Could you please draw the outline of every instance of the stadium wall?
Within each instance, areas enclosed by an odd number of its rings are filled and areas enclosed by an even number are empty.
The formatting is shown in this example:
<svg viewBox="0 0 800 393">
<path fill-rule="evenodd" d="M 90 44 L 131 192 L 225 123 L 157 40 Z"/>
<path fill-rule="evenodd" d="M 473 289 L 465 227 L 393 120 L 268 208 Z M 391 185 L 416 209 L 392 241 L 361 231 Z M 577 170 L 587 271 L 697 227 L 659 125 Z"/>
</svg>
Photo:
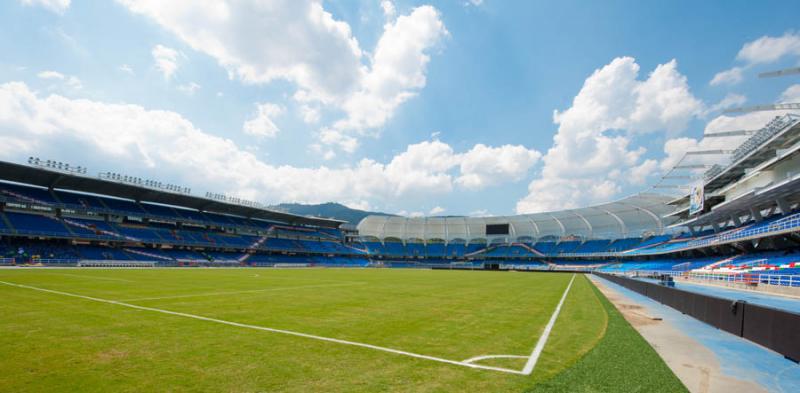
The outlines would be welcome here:
<svg viewBox="0 0 800 393">
<path fill-rule="evenodd" d="M 800 314 L 752 304 L 739 300 L 732 302 L 728 300 L 706 295 L 681 290 L 657 284 L 615 275 L 594 272 L 594 274 L 661 303 L 717 328 L 747 339 L 772 350 L 795 362 L 800 362 Z"/>
</svg>

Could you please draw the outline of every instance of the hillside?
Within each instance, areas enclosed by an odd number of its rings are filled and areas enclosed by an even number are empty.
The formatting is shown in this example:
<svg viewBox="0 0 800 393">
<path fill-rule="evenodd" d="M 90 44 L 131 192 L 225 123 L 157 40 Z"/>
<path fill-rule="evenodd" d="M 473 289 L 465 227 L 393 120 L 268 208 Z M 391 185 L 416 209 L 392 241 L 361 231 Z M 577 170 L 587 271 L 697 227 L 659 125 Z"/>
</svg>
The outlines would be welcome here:
<svg viewBox="0 0 800 393">
<path fill-rule="evenodd" d="M 392 215 L 386 213 L 365 211 L 363 210 L 353 209 L 338 203 L 309 204 L 284 203 L 270 207 L 273 209 L 300 215 L 311 215 L 321 217 L 343 220 L 355 225 L 368 215 Z"/>
</svg>

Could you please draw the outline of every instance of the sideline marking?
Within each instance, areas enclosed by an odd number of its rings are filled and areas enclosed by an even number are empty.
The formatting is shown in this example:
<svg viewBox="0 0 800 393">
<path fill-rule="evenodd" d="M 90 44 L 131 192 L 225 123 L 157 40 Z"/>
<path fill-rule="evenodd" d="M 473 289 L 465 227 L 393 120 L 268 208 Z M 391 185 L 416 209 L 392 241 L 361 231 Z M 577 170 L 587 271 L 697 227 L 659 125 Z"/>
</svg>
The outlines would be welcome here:
<svg viewBox="0 0 800 393">
<path fill-rule="evenodd" d="M 558 304 L 543 332 L 539 339 L 522 371 L 522 374 L 527 375 L 531 374 L 542 352 L 561 309 L 575 278 L 576 274 L 573 275 Z"/>
<path fill-rule="evenodd" d="M 223 295 L 265 292 L 311 288 L 323 288 L 330 287 L 349 286 L 367 284 L 364 282 L 349 282 L 351 283 L 329 284 L 307 285 L 302 286 L 280 287 L 261 289 L 236 291 L 190 294 L 158 297 L 136 298 L 117 300 L 121 302 L 155 300 L 200 297 Z"/>
<path fill-rule="evenodd" d="M 521 371 L 497 367 L 486 366 L 452 360 L 414 353 L 395 349 L 368 344 L 320 336 L 286 330 L 265 327 L 234 322 L 191 314 L 131 304 L 118 301 L 104 299 L 26 285 L 0 281 L 0 283 L 10 286 L 82 299 L 121 306 L 136 309 L 200 320 L 233 326 L 276 333 L 347 345 L 355 346 L 365 348 L 443 363 L 477 369 L 496 371 L 520 375 L 528 375 Z"/>
</svg>

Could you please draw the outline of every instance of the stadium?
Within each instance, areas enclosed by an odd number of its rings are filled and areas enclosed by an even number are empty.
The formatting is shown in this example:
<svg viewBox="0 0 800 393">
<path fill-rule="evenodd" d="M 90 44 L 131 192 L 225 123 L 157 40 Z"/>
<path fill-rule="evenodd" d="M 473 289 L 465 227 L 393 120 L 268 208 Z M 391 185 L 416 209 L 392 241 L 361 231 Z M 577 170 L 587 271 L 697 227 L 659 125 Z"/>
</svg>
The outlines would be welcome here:
<svg viewBox="0 0 800 393">
<path fill-rule="evenodd" d="M 641 191 L 577 207 L 508 215 L 368 214 L 356 221 L 290 211 L 218 190 L 200 192 L 179 184 L 143 162 L 138 176 L 93 167 L 76 154 L 69 163 L 30 154 L 23 161 L 0 149 L 0 391 L 176 391 L 651 392 L 792 392 L 800 386 L 800 103 L 726 107 L 725 113 L 770 115 L 754 129 L 705 132 L 704 137 L 723 141 L 722 147 L 689 149 Z M 796 79 L 800 67 L 762 73 L 759 82 Z M 2 112 L 7 102 L 0 93 L 0 128 L 9 133 Z M 213 178 L 212 169 L 193 176 Z"/>
</svg>

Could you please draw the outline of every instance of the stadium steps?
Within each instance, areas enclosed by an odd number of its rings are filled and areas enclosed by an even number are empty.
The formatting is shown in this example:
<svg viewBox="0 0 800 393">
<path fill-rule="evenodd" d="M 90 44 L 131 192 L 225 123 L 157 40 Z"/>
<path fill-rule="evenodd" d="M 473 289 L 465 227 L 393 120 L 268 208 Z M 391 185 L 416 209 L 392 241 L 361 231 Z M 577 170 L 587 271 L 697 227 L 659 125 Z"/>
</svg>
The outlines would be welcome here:
<svg viewBox="0 0 800 393">
<path fill-rule="evenodd" d="M 123 248 L 122 250 L 128 253 L 133 254 L 150 257 L 151 258 L 155 258 L 160 260 L 173 261 L 174 261 L 172 258 L 165 256 L 134 249 L 128 248 Z"/>
<path fill-rule="evenodd" d="M 515 246 L 519 246 L 527 250 L 537 256 L 541 257 L 545 257 L 545 255 L 539 251 L 532 247 L 524 243 L 513 243 L 510 245 Z"/>
<path fill-rule="evenodd" d="M 119 233 L 115 232 L 108 231 L 100 229 L 79 222 L 64 218 L 63 221 L 66 225 L 69 230 L 69 226 L 73 226 L 82 228 L 88 231 L 93 231 L 96 233 L 100 233 L 104 235 L 121 238 L 127 238 Z"/>
<path fill-rule="evenodd" d="M 4 213 L 0 212 L 0 217 L 4 223 L 5 225 L 11 232 L 16 234 L 17 232 L 11 222 Z"/>
<path fill-rule="evenodd" d="M 3 189 L 2 193 L 17 199 L 25 202 L 37 204 L 50 207 L 51 203 L 34 198 L 12 191 Z"/>
<path fill-rule="evenodd" d="M 70 226 L 65 223 L 62 219 L 55 217 L 49 217 L 52 218 L 54 220 L 58 221 L 69 233 L 70 235 L 74 237 L 78 237 L 78 236 L 70 227 Z"/>
<path fill-rule="evenodd" d="M 492 245 L 482 249 L 469 253 L 464 254 L 464 257 L 470 257 L 475 256 L 492 251 L 494 249 L 495 249 L 501 245 Z"/>
</svg>

